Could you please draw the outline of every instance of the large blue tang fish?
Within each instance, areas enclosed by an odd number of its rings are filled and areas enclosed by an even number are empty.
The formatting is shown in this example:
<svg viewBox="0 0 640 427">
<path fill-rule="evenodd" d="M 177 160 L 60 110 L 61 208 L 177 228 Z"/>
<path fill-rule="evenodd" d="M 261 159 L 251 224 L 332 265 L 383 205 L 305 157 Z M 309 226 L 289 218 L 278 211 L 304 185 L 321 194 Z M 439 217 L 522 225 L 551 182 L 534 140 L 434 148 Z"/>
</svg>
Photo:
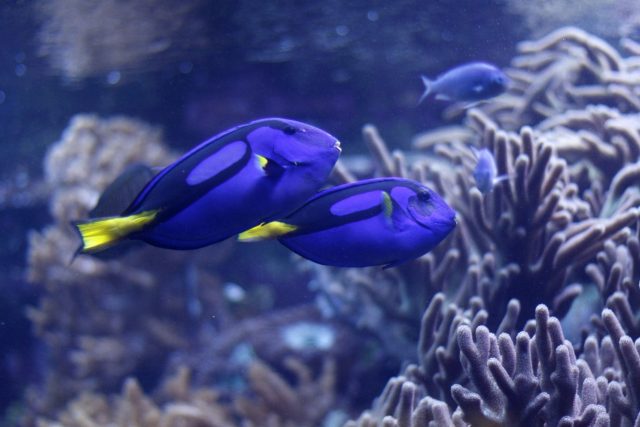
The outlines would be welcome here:
<svg viewBox="0 0 640 427">
<path fill-rule="evenodd" d="M 301 256 L 321 264 L 343 267 L 359 267 L 380 265 L 393 266 L 417 257 L 431 250 L 456 227 L 455 211 L 434 191 L 414 181 L 400 178 L 381 178 L 360 181 L 339 186 L 320 192 L 291 214 L 279 220 L 264 224 L 240 234 L 239 241 L 250 241 L 276 237 L 284 245 Z"/>
<path fill-rule="evenodd" d="M 271 118 L 256 121 L 230 129 L 198 145 L 147 182 L 120 215 L 99 218 L 75 224 L 83 242 L 79 253 L 98 252 L 126 239 L 140 240 L 156 246 L 174 249 L 195 249 L 223 240 L 275 217 L 290 212 L 301 205 L 324 184 L 340 154 L 340 145 L 336 138 L 321 130 L 307 124 L 287 119 Z M 108 189 L 109 194 L 118 190 Z"/>
</svg>

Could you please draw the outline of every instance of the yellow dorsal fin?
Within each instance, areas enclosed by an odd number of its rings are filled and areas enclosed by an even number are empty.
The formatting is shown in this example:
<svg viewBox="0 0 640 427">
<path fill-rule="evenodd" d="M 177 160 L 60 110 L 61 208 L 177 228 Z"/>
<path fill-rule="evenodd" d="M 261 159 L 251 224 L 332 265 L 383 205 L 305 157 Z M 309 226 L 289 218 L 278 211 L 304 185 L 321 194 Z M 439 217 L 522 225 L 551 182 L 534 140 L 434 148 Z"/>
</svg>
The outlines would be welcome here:
<svg viewBox="0 0 640 427">
<path fill-rule="evenodd" d="M 158 210 L 151 210 L 123 217 L 112 217 L 97 219 L 82 223 L 73 224 L 77 229 L 80 235 L 82 241 L 82 245 L 78 252 L 83 253 L 87 253 L 96 252 L 111 246 L 132 233 L 140 230 L 156 218 Z"/>
<path fill-rule="evenodd" d="M 242 242 L 250 242 L 277 238 L 296 230 L 297 226 L 277 221 L 266 223 L 264 223 L 245 231 L 239 234 L 238 240 Z"/>
<path fill-rule="evenodd" d="M 384 214 L 387 218 L 391 218 L 391 217 L 393 213 L 393 203 L 391 199 L 391 197 L 388 192 L 384 191 L 383 190 L 382 196 L 382 200 L 384 212 Z"/>
</svg>

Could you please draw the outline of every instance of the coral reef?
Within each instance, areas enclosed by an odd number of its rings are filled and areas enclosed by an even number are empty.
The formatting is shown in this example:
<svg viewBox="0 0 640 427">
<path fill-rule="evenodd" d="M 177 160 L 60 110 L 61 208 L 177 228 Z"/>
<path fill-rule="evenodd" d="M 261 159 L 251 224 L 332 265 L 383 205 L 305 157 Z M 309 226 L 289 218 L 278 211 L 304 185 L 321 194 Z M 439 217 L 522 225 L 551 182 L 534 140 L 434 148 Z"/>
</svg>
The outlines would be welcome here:
<svg viewBox="0 0 640 427">
<path fill-rule="evenodd" d="M 451 394 L 458 407 L 455 409 L 427 393 L 426 377 L 414 374 L 421 368 L 409 364 L 403 375 L 391 379 L 371 410 L 364 413 L 356 420 L 346 423 L 344 427 L 387 426 L 425 427 L 446 426 L 528 426 L 533 425 L 564 426 L 608 426 L 639 425 L 640 415 L 637 400 L 638 376 L 640 372 L 640 356 L 638 348 L 624 331 L 614 313 L 606 308 L 602 313 L 602 319 L 607 325 L 610 336 L 604 337 L 600 343 L 594 335 L 588 338 L 582 355 L 578 359 L 571 343 L 564 338 L 559 320 L 550 316 L 547 306 L 541 305 L 536 308 L 535 320 L 514 338 L 508 333 L 493 334 L 485 327 L 462 324 L 456 329 L 455 337 L 461 353 L 460 382 L 450 387 Z M 426 311 L 432 313 L 440 308 L 432 306 Z M 434 298 L 443 299 L 442 294 Z"/>
<path fill-rule="evenodd" d="M 439 189 L 459 212 L 459 228 L 443 252 L 427 255 L 435 266 L 449 268 L 446 282 L 434 287 L 431 273 L 419 280 L 403 280 L 404 285 L 435 293 L 423 316 L 416 364 L 407 365 L 401 376 L 391 379 L 373 407 L 347 426 L 536 425 L 559 426 L 623 426 L 640 424 L 640 409 L 637 403 L 639 366 L 638 315 L 638 247 L 640 191 L 636 184 L 640 136 L 637 131 L 638 106 L 635 102 L 636 56 L 623 57 L 605 41 L 575 28 L 563 28 L 536 42 L 520 43 L 522 55 L 513 60 L 514 87 L 503 98 L 468 113 L 466 125 L 428 132 L 415 138 L 413 146 L 426 152 L 424 157 L 388 153 L 381 139 L 373 145 L 381 174 L 402 174 L 412 162 L 412 174 Z M 475 188 L 471 173 L 474 163 L 468 145 L 486 147 L 495 155 L 498 172 L 509 177 L 485 197 Z M 373 282 L 371 272 L 349 272 L 359 278 L 344 286 L 361 287 L 360 293 L 370 292 L 361 284 Z M 398 288 L 398 278 L 375 281 L 380 294 Z M 334 286 L 323 288 L 337 307 L 345 298 Z M 384 322 L 400 320 L 382 304 L 377 304 Z M 401 276 L 424 261 L 419 260 L 399 270 Z M 447 160 L 444 168 L 433 161 L 436 155 Z M 344 315 L 347 320 L 363 324 L 362 320 Z M 370 127 L 364 136 L 375 134 Z M 592 315 L 605 307 L 600 316 Z"/>
<path fill-rule="evenodd" d="M 50 350 L 55 366 L 46 388 L 47 401 L 31 403 L 42 425 L 170 425 L 403 427 L 470 426 L 640 426 L 640 186 L 640 130 L 636 85 L 639 48 L 627 40 L 624 45 L 632 54 L 625 57 L 605 41 L 575 28 L 562 28 L 538 41 L 522 43 L 509 71 L 515 83 L 506 95 L 466 113 L 466 123 L 417 135 L 411 152 L 392 151 L 373 125 L 364 126 L 363 136 L 372 156 L 362 169 L 357 160 L 345 158 L 335 170 L 333 181 L 349 181 L 365 176 L 410 176 L 438 190 L 459 213 L 457 230 L 431 253 L 392 269 L 337 269 L 313 264 L 292 255 L 299 269 L 295 281 L 306 282 L 313 294 L 299 295 L 293 306 L 242 316 L 231 309 L 238 292 L 225 295 L 222 273 L 210 265 L 224 262 L 230 247 L 219 246 L 185 257 L 148 249 L 109 263 L 81 257 L 68 268 L 62 254 L 74 250 L 65 221 L 87 212 L 102 187 L 126 164 L 135 161 L 156 162 L 171 156 L 157 145 L 158 137 L 143 137 L 145 147 L 122 145 L 115 123 L 85 116 L 77 119 L 48 158 L 48 177 L 55 191 L 50 203 L 57 224 L 32 237 L 32 280 L 42 285 L 46 295 L 30 316 Z M 480 194 L 472 178 L 474 159 L 469 145 L 486 148 L 496 157 L 498 174 L 508 176 L 487 195 Z M 389 379 L 369 410 L 360 398 L 375 385 L 366 376 L 385 369 L 401 373 Z M 139 123 L 126 121 L 132 137 L 154 132 Z M 104 171 L 93 178 L 85 171 L 102 167 Z M 122 151 L 117 157 L 105 155 L 110 148 Z M 65 403 L 67 408 L 58 415 L 53 412 Z"/>
<path fill-rule="evenodd" d="M 335 365 L 328 360 L 319 377 L 314 379 L 306 367 L 294 358 L 286 361 L 290 370 L 296 374 L 297 385 L 293 386 L 277 373 L 258 360 L 251 365 L 248 375 L 253 397 L 237 397 L 231 406 L 224 402 L 224 396 L 209 388 L 194 388 L 191 383 L 189 370 L 185 367 L 179 369 L 160 386 L 156 397 L 146 396 L 139 383 L 133 378 L 126 379 L 120 394 L 110 398 L 101 395 L 85 392 L 70 402 L 54 422 L 43 418 L 38 420 L 38 427 L 81 427 L 90 425 L 96 427 L 120 426 L 125 427 L 151 427 L 172 426 L 195 427 L 205 426 L 210 427 L 258 427 L 262 426 L 279 427 L 314 427 L 318 425 L 327 410 L 334 404 L 333 385 L 335 381 Z"/>
</svg>

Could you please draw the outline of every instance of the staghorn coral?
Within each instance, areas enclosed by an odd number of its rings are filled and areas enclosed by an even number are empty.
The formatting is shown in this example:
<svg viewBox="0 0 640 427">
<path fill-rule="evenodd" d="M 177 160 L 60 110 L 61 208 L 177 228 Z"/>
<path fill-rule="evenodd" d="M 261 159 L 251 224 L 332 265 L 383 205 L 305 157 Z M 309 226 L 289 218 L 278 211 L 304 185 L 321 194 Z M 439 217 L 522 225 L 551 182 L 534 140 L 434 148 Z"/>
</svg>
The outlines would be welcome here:
<svg viewBox="0 0 640 427">
<path fill-rule="evenodd" d="M 588 105 L 606 105 L 622 111 L 638 111 L 640 105 L 635 88 L 640 76 L 635 56 L 624 57 L 614 48 L 603 40 L 576 27 L 563 27 L 536 41 L 522 42 L 517 46 L 522 55 L 513 59 L 512 64 L 514 68 L 507 71 L 514 82 L 507 94 L 486 107 L 486 111 L 502 125 L 510 129 L 516 128 L 524 123 L 533 125 L 569 110 L 582 110 Z"/>
<path fill-rule="evenodd" d="M 368 271 L 348 283 L 370 283 L 381 292 L 392 292 L 399 282 L 421 297 L 437 291 L 423 315 L 417 365 L 408 365 L 401 376 L 393 379 L 371 409 L 347 426 L 522 425 L 626 426 L 640 423 L 638 404 L 638 288 L 637 263 L 640 201 L 637 183 L 639 144 L 634 82 L 636 56 L 624 58 L 606 42 L 574 28 L 561 29 L 538 42 L 521 43 L 525 56 L 514 59 L 515 88 L 504 98 L 467 114 L 466 124 L 425 133 L 414 139 L 414 146 L 423 153 L 391 153 L 370 127 L 364 136 L 376 136 L 373 151 L 377 174 L 410 174 L 439 190 L 459 213 L 459 227 L 442 252 L 428 255 L 449 269 L 444 282 L 433 287 L 430 275 L 414 277 L 412 282 L 393 281 Z M 471 175 L 474 164 L 468 145 L 487 147 L 495 156 L 499 173 L 510 177 L 486 197 L 475 188 Z M 347 294 L 331 275 L 325 289 L 338 307 Z M 598 311 L 604 304 L 611 308 L 592 318 L 592 329 L 582 316 L 572 322 L 559 319 L 579 316 Z M 383 315 L 387 331 L 396 331 L 397 316 Z M 362 300 L 386 314 L 387 305 L 374 300 Z M 400 277 L 423 260 L 417 260 L 395 273 Z M 572 90 L 590 83 L 592 92 Z M 360 312 L 376 312 L 361 306 Z M 564 337 L 571 335 L 576 345 Z"/>
<path fill-rule="evenodd" d="M 522 310 L 528 317 L 538 303 L 547 303 L 561 318 L 569 307 L 578 290 L 570 281 L 572 272 L 578 271 L 601 250 L 606 241 L 621 242 L 629 233 L 628 227 L 635 224 L 638 214 L 635 203 L 620 203 L 616 210 L 605 216 L 591 208 L 580 196 L 578 186 L 572 181 L 566 161 L 554 152 L 554 144 L 543 136 L 538 137 L 532 129 L 524 127 L 518 136 L 499 131 L 481 114 L 471 112 L 470 117 L 481 130 L 480 144 L 491 148 L 496 154 L 499 173 L 512 177 L 507 184 L 497 185 L 490 198 L 483 198 L 477 189 L 469 190 L 467 203 L 458 206 L 468 244 L 478 249 L 477 255 L 481 262 L 471 259 L 470 278 L 473 282 L 464 289 L 470 295 L 480 294 L 489 306 L 515 298 L 523 304 Z M 456 180 L 463 184 L 465 177 L 459 175 Z"/>
<path fill-rule="evenodd" d="M 354 371 L 363 348 L 368 348 L 367 340 L 358 336 L 344 326 L 336 322 L 327 322 L 313 305 L 303 305 L 291 308 L 279 310 L 237 321 L 231 326 L 215 330 L 210 327 L 203 327 L 191 347 L 175 351 L 167 365 L 166 371 L 170 372 L 182 366 L 188 366 L 192 372 L 193 382 L 198 387 L 213 386 L 233 392 L 243 391 L 246 387 L 246 371 L 257 359 L 275 369 L 285 370 L 289 367 L 285 361 L 294 358 L 303 362 L 312 369 L 317 370 L 329 359 L 334 360 L 338 365 L 337 372 L 339 376 L 350 375 L 355 378 Z"/>
<path fill-rule="evenodd" d="M 149 397 L 145 395 L 139 383 L 135 379 L 129 378 L 124 384 L 120 395 L 112 397 L 85 392 L 69 403 L 56 420 L 38 419 L 36 424 L 40 427 L 55 427 L 110 426 L 150 427 L 159 426 L 194 426 L 221 427 L 234 425 L 232 417 L 227 408 L 219 402 L 220 396 L 209 390 L 187 390 L 188 385 L 181 385 L 184 389 L 180 393 L 164 395 L 172 401 L 165 406 L 160 406 Z M 183 373 L 181 377 L 188 377 L 188 373 Z M 175 379 L 184 382 L 182 378 Z"/>
<path fill-rule="evenodd" d="M 37 427 L 83 427 L 87 426 L 102 427 L 112 426 L 143 427 L 177 426 L 188 427 L 258 427 L 262 426 L 281 427 L 315 427 L 321 422 L 327 411 L 334 403 L 335 365 L 328 359 L 318 378 L 313 378 L 312 374 L 304 364 L 295 359 L 288 359 L 286 363 L 291 372 L 295 373 L 297 385 L 291 385 L 284 378 L 260 361 L 252 362 L 247 374 L 253 396 L 236 396 L 232 405 L 226 404 L 224 395 L 211 388 L 194 388 L 191 384 L 191 373 L 185 366 L 179 369 L 161 385 L 155 397 L 146 395 L 137 380 L 129 377 L 124 383 L 120 394 L 109 396 L 85 392 L 67 404 L 55 420 L 41 418 L 37 420 Z"/>
<path fill-rule="evenodd" d="M 257 394 L 256 399 L 239 398 L 235 405 L 238 411 L 248 420 L 247 425 L 259 427 L 263 425 L 289 427 L 312 427 L 320 424 L 335 403 L 334 387 L 336 379 L 335 374 L 336 367 L 332 359 L 326 359 L 321 372 L 315 382 L 309 369 L 298 360 L 289 358 L 285 360 L 288 370 L 295 373 L 297 386 L 293 387 L 267 366 L 259 362 L 252 364 L 248 374 L 251 389 Z"/>
<path fill-rule="evenodd" d="M 604 338 L 600 346 L 594 336 L 589 337 L 583 355 L 577 359 L 571 343 L 565 340 L 559 320 L 550 316 L 547 306 L 541 305 L 536 308 L 536 321 L 531 323 L 514 338 L 508 333 L 492 334 L 484 325 L 470 326 L 466 322 L 457 327 L 455 337 L 460 348 L 462 365 L 459 383 L 451 386 L 451 395 L 456 403 L 450 404 L 431 397 L 424 377 L 414 376 L 415 366 L 409 365 L 402 375 L 391 379 L 370 411 L 366 411 L 356 420 L 346 422 L 345 427 L 397 426 L 401 427 L 470 426 L 529 426 L 533 425 L 558 426 L 617 426 L 636 425 L 640 420 L 640 410 L 637 399 L 640 370 L 640 359 L 638 347 L 624 331 L 618 319 L 611 310 L 603 310 L 602 317 L 611 335 Z M 432 306 L 427 311 L 439 310 Z"/>
</svg>

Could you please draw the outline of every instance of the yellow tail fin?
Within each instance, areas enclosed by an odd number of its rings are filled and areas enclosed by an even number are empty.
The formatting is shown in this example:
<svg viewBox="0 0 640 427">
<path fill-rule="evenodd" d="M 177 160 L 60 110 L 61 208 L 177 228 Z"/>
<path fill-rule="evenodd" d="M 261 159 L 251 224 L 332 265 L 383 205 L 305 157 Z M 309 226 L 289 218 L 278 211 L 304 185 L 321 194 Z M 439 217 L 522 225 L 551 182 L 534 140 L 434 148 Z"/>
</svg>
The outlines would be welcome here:
<svg viewBox="0 0 640 427">
<path fill-rule="evenodd" d="M 280 237 L 296 230 L 297 226 L 277 221 L 266 223 L 264 223 L 245 231 L 239 234 L 238 240 L 244 242 L 260 241 L 261 240 L 272 239 Z"/>
<path fill-rule="evenodd" d="M 138 231 L 155 219 L 158 211 L 157 209 L 123 217 L 111 217 L 92 220 L 82 223 L 73 223 L 74 227 L 78 230 L 82 243 L 77 253 L 91 253 L 99 251 L 111 246 L 135 231 Z"/>
</svg>

